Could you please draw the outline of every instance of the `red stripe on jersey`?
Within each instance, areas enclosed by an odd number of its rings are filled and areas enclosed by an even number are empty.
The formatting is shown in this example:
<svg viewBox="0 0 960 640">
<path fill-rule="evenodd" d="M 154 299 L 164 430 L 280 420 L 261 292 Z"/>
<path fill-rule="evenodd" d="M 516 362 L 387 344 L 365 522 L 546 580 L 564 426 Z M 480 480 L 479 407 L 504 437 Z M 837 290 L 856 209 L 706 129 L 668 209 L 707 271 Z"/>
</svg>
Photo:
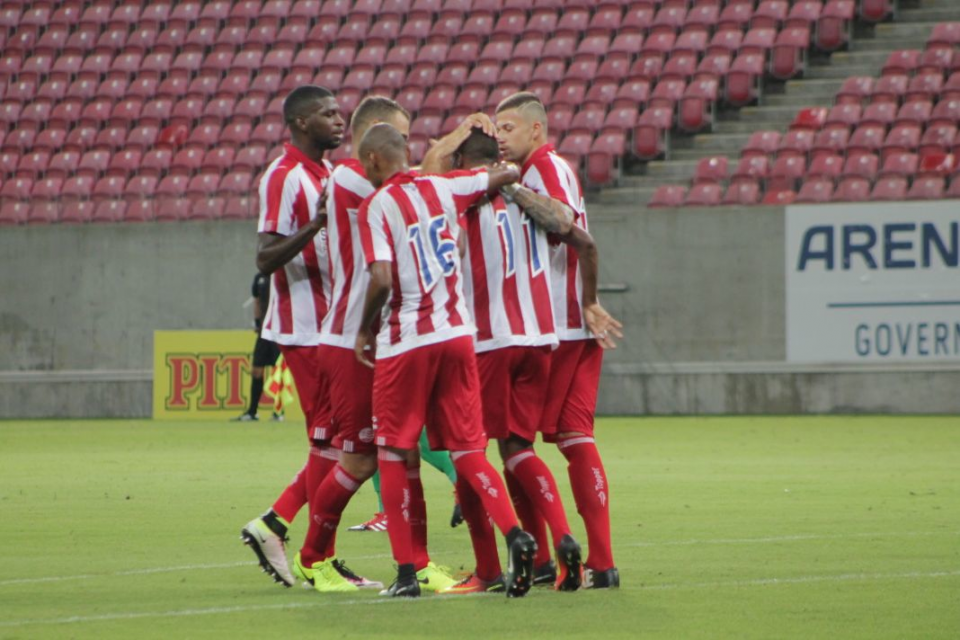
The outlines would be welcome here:
<svg viewBox="0 0 960 640">
<path fill-rule="evenodd" d="M 355 204 L 357 196 L 352 192 L 334 183 L 333 188 L 337 211 L 333 212 L 336 218 L 337 230 L 339 234 L 338 247 L 344 272 L 344 281 L 342 290 L 334 310 L 333 333 L 342 335 L 347 312 L 352 282 L 355 270 L 352 229 L 348 208 Z M 330 274 L 335 273 L 331 262 Z"/>
<path fill-rule="evenodd" d="M 433 307 L 433 300 L 431 295 L 424 289 L 422 281 L 418 281 L 421 292 L 421 298 L 416 327 L 418 336 L 434 332 L 434 326 L 432 321 Z M 390 188 L 388 194 L 398 206 L 404 221 L 405 227 L 409 229 L 411 225 L 419 224 L 419 217 L 410 199 L 401 187 L 397 185 Z M 420 257 L 417 251 L 413 249 L 412 253 L 419 273 L 424 267 L 420 262 Z M 397 317 L 397 323 L 399 326 L 399 304 L 395 310 Z M 428 238 L 424 238 L 423 243 L 428 242 Z M 396 342 L 400 340 L 398 334 Z"/>
<path fill-rule="evenodd" d="M 286 275 L 285 267 L 282 267 L 274 272 L 274 289 L 277 295 L 278 306 L 280 325 L 280 332 L 284 334 L 292 333 L 293 329 L 293 318 L 292 301 L 289 286 Z"/>
<path fill-rule="evenodd" d="M 533 265 L 531 261 L 530 289 L 540 332 L 544 334 L 555 332 L 552 310 L 552 303 L 548 284 L 546 280 L 546 270 L 550 268 L 548 264 L 541 266 L 541 273 L 533 275 Z M 534 223 L 523 225 L 528 257 L 535 251 L 532 245 L 537 239 L 531 235 L 536 233 Z"/>
<path fill-rule="evenodd" d="M 567 244 L 566 248 L 567 254 L 567 280 L 566 284 L 567 298 L 567 327 L 571 329 L 582 328 L 580 304 L 577 293 L 578 261 L 578 255 L 575 249 Z"/>
<path fill-rule="evenodd" d="M 459 299 L 456 288 L 456 282 L 453 278 L 445 277 L 444 282 L 448 293 L 448 297 L 445 308 L 451 326 L 462 326 L 464 322 L 457 310 Z M 415 183 L 430 212 L 442 212 L 443 208 L 440 202 L 434 185 L 428 180 L 420 180 Z M 443 232 L 449 240 L 453 241 L 453 235 L 448 222 Z M 458 212 L 464 209 L 458 208 Z"/>
<path fill-rule="evenodd" d="M 326 313 L 327 305 L 323 288 L 323 279 L 315 244 L 312 240 L 304 248 L 302 253 L 312 292 L 316 321 L 317 330 L 320 330 L 323 318 Z M 293 206 L 295 219 L 297 220 L 298 228 L 302 228 L 309 224 L 310 220 L 309 206 L 307 202 L 305 193 L 302 189 L 298 194 Z M 320 193 L 324 192 L 320 181 L 308 172 L 307 174 Z"/>
<path fill-rule="evenodd" d="M 488 285 L 486 277 L 486 263 L 483 248 L 483 240 L 481 228 L 480 212 L 477 208 L 473 208 L 466 214 L 467 226 L 467 236 L 469 244 L 475 319 L 478 332 L 477 339 L 482 341 L 492 339 L 492 326 L 490 314 L 490 303 Z"/>
</svg>

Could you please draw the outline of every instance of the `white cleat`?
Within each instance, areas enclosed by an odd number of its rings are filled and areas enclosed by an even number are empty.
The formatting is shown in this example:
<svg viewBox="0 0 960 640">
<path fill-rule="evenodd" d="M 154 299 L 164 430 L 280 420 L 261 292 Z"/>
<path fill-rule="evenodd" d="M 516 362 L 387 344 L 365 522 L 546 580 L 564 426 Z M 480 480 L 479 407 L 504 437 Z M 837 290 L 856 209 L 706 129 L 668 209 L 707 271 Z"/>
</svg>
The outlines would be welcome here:
<svg viewBox="0 0 960 640">
<path fill-rule="evenodd" d="M 273 578 L 275 582 L 291 587 L 295 582 L 290 570 L 285 552 L 285 540 L 272 531 L 261 518 L 257 517 L 246 525 L 241 531 L 241 540 L 252 549 L 256 555 L 262 570 Z"/>
</svg>

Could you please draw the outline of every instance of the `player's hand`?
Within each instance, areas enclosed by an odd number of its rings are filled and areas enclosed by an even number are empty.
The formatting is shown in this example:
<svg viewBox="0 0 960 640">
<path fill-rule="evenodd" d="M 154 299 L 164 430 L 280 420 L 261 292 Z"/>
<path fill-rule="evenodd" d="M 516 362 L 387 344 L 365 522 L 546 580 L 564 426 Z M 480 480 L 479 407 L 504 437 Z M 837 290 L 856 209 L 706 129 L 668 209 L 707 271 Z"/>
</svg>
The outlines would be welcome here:
<svg viewBox="0 0 960 640">
<path fill-rule="evenodd" d="M 326 199 L 324 194 L 322 193 L 317 202 L 315 219 L 311 220 L 311 225 L 318 231 L 326 227 L 327 225 L 328 218 L 326 206 Z"/>
<path fill-rule="evenodd" d="M 584 306 L 583 310 L 584 318 L 587 324 L 588 329 L 593 333 L 598 344 L 604 349 L 612 349 L 616 348 L 616 343 L 613 338 L 623 338 L 622 330 L 622 324 L 614 318 L 598 303 L 593 303 Z"/>
<path fill-rule="evenodd" d="M 481 112 L 477 112 L 466 117 L 460 126 L 464 128 L 468 134 L 473 129 L 478 128 L 491 137 L 496 138 L 497 134 L 496 127 L 491 118 L 486 114 Z"/>
<path fill-rule="evenodd" d="M 358 334 L 355 344 L 355 355 L 357 359 L 361 364 L 370 368 L 374 368 L 374 362 L 367 357 L 375 354 L 375 339 L 372 333 L 368 330 L 361 330 Z"/>
</svg>

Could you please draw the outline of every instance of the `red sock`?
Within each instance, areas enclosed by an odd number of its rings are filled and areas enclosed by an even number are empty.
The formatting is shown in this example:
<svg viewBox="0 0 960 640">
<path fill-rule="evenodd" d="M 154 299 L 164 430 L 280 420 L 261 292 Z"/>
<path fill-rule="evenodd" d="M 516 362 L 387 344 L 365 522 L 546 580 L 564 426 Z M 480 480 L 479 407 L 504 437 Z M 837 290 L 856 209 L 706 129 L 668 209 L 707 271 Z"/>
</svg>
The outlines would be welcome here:
<svg viewBox="0 0 960 640">
<path fill-rule="evenodd" d="M 338 464 L 340 451 L 329 445 L 315 446 L 311 447 L 311 455 L 308 461 L 307 470 L 307 491 L 311 501 L 310 508 L 311 515 L 315 512 L 315 503 L 322 495 L 318 490 L 327 476 Z M 335 529 L 329 537 L 326 547 L 321 550 L 324 558 L 335 556 L 336 533 Z"/>
<path fill-rule="evenodd" d="M 378 455 L 381 478 L 381 495 L 388 524 L 387 530 L 394 558 L 398 565 L 414 564 L 414 557 L 410 519 L 411 493 L 407 477 L 406 461 L 404 457 L 381 448 Z"/>
<path fill-rule="evenodd" d="M 406 473 L 408 485 L 410 489 L 410 507 L 409 514 L 415 570 L 419 571 L 427 566 L 430 561 L 427 549 L 427 511 L 419 468 L 407 469 Z"/>
<path fill-rule="evenodd" d="M 272 507 L 273 512 L 285 521 L 287 525 L 292 523 L 298 512 L 307 502 L 306 484 L 307 468 L 309 465 L 309 457 L 308 462 L 297 474 L 276 500 Z"/>
<path fill-rule="evenodd" d="M 500 562 L 495 534 L 489 518 L 483 507 L 481 500 L 466 480 L 461 475 L 458 479 L 456 486 L 457 495 L 463 517 L 468 527 L 476 560 L 476 575 L 480 580 L 491 581 L 497 578 L 501 573 Z"/>
<path fill-rule="evenodd" d="M 520 481 L 511 473 L 507 470 L 504 475 L 507 487 L 517 514 L 524 530 L 533 536 L 537 544 L 537 554 L 535 558 L 535 565 L 539 567 L 551 560 L 551 550 L 547 538 L 546 522 L 536 509 L 528 497 Z"/>
<path fill-rule="evenodd" d="M 609 487 L 604 468 L 593 438 L 580 436 L 559 441 L 558 446 L 568 462 L 568 472 L 572 490 L 578 510 L 584 522 L 588 539 L 589 554 L 586 564 L 595 571 L 604 571 L 614 567 L 611 542 L 609 507 Z"/>
<path fill-rule="evenodd" d="M 499 475 L 487 459 L 483 451 L 469 451 L 465 452 L 452 452 L 451 455 L 458 477 L 465 479 L 482 500 L 483 506 L 501 532 L 505 536 L 515 527 L 520 526 L 518 521 L 505 486 Z"/>
<path fill-rule="evenodd" d="M 351 498 L 362 484 L 337 464 L 320 485 L 311 504 L 311 519 L 304 544 L 301 550 L 301 561 L 306 566 L 310 566 L 314 563 L 334 556 L 331 540 L 335 535 L 343 511 Z"/>
</svg>

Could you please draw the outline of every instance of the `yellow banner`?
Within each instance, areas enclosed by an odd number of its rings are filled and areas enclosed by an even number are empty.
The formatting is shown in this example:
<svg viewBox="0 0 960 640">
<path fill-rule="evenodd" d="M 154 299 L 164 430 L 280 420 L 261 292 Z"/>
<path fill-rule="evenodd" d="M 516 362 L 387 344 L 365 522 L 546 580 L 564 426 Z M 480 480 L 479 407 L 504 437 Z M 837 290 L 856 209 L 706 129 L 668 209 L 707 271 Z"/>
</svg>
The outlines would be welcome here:
<svg viewBox="0 0 960 640">
<path fill-rule="evenodd" d="M 257 334 L 251 331 L 154 331 L 154 346 L 153 417 L 157 419 L 171 419 L 224 421 L 238 416 L 248 409 L 251 379 L 251 360 Z M 262 420 L 269 420 L 273 410 L 275 399 L 269 391 L 273 367 L 266 367 L 263 397 L 260 401 L 258 414 Z M 288 402 L 289 397 L 282 398 L 286 420 L 301 425 L 304 420 L 295 389 L 291 385 L 294 401 Z"/>
</svg>

